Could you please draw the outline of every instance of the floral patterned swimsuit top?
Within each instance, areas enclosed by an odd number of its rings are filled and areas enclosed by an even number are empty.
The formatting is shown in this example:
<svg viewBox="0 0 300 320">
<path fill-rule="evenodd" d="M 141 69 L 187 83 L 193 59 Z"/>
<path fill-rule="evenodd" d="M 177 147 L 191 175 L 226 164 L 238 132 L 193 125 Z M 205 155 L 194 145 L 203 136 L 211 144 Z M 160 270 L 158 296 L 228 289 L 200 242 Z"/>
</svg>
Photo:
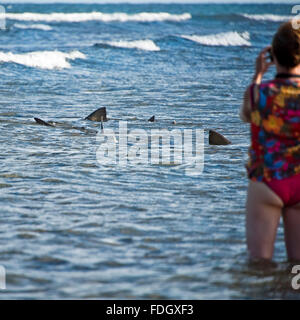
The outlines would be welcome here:
<svg viewBox="0 0 300 320">
<path fill-rule="evenodd" d="M 295 79 L 277 79 L 259 84 L 250 86 L 251 104 L 251 146 L 249 150 L 249 161 L 246 166 L 249 179 L 256 181 L 270 181 L 274 179 L 280 180 L 300 173 L 300 78 Z"/>
</svg>

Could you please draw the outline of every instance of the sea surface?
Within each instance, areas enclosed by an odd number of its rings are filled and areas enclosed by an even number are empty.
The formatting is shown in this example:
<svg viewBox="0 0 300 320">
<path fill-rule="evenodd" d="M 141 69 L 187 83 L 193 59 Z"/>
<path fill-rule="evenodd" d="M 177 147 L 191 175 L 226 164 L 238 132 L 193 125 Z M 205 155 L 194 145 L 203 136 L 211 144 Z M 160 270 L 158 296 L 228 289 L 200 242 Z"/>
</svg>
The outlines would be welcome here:
<svg viewBox="0 0 300 320">
<path fill-rule="evenodd" d="M 238 118 L 244 89 L 252 78 L 255 59 L 260 50 L 271 42 L 273 34 L 282 22 L 292 17 L 292 5 L 164 5 L 4 4 L 6 12 L 6 30 L 0 30 L 0 264 L 6 269 L 6 290 L 0 290 L 0 299 L 299 299 L 299 293 L 291 288 L 291 268 L 286 259 L 282 224 L 279 228 L 274 257 L 275 264 L 271 266 L 250 265 L 248 261 L 245 239 L 245 205 L 247 182 L 245 168 L 249 138 L 249 127 Z M 195 175 L 187 175 L 186 165 L 141 163 L 122 166 L 113 163 L 104 165 L 97 158 L 99 135 L 108 130 L 118 130 L 120 120 L 127 121 L 128 130 L 175 129 L 204 130 L 204 170 Z M 104 123 L 104 132 L 97 123 L 83 119 L 98 107 L 106 107 L 109 121 Z M 213 146 L 208 144 L 208 129 L 214 129 L 233 142 L 230 146 Z M 60 122 L 56 127 L 39 126 L 33 117 Z M 271 78 L 276 71 L 272 68 L 265 78 Z M 157 120 L 153 123 L 147 121 L 153 114 Z"/>
</svg>

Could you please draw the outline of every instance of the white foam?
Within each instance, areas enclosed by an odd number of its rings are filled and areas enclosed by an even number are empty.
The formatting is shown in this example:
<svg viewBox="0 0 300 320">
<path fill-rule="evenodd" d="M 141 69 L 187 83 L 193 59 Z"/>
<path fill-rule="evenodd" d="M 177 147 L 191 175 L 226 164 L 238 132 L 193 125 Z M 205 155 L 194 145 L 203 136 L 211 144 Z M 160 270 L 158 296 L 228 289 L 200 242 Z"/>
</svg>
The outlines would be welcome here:
<svg viewBox="0 0 300 320">
<path fill-rule="evenodd" d="M 160 48 L 151 40 L 138 40 L 134 41 L 115 41 L 107 42 L 108 45 L 121 48 L 138 49 L 148 51 L 160 51 Z"/>
<path fill-rule="evenodd" d="M 294 16 L 286 16 L 270 14 L 243 14 L 243 16 L 249 19 L 259 21 L 268 21 L 279 22 L 288 21 L 296 17 Z"/>
<path fill-rule="evenodd" d="M 15 63 L 23 65 L 30 67 L 45 69 L 57 69 L 70 68 L 71 66 L 68 61 L 69 60 L 82 59 L 86 58 L 84 54 L 78 51 L 74 51 L 67 53 L 62 52 L 58 51 L 38 51 L 20 54 L 15 54 L 11 52 L 0 52 L 0 62 L 6 62 Z"/>
<path fill-rule="evenodd" d="M 236 32 L 226 32 L 224 33 L 215 34 L 209 35 L 205 35 L 201 36 L 197 35 L 183 35 L 180 37 L 202 44 L 202 45 L 213 46 L 251 46 L 251 42 L 249 41 L 250 37 L 249 33 L 247 32 L 240 33 Z"/>
<path fill-rule="evenodd" d="M 144 12 L 135 14 L 119 13 L 121 12 L 113 13 L 92 12 L 86 13 L 54 13 L 44 14 L 38 13 L 26 12 L 24 13 L 6 13 L 6 19 L 10 19 L 24 21 L 35 21 L 58 22 L 75 22 L 94 21 L 110 22 L 117 21 L 121 22 L 136 21 L 143 22 L 166 21 L 181 21 L 191 19 L 191 13 L 176 14 L 172 14 L 165 12 L 154 13 L 148 12 Z"/>
<path fill-rule="evenodd" d="M 30 25 L 16 23 L 15 25 L 14 23 L 14 27 L 20 29 L 37 29 L 45 31 L 49 31 L 52 30 L 52 27 L 48 25 L 42 24 L 28 24 Z"/>
</svg>

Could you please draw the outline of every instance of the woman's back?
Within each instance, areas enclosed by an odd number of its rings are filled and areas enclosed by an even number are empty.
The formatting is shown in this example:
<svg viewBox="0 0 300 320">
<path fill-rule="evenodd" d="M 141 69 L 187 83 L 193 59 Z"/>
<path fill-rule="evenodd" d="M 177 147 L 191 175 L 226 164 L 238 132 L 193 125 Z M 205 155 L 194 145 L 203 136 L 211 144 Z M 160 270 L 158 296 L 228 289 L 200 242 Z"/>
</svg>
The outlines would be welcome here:
<svg viewBox="0 0 300 320">
<path fill-rule="evenodd" d="M 250 179 L 259 181 L 275 179 L 281 179 L 289 177 L 300 172 L 300 78 L 296 79 L 285 79 L 280 78 L 270 81 L 261 83 L 260 85 L 252 85 L 250 89 L 251 95 L 251 125 L 252 137 L 251 146 L 249 150 L 249 163 L 247 164 L 248 174 Z"/>
</svg>

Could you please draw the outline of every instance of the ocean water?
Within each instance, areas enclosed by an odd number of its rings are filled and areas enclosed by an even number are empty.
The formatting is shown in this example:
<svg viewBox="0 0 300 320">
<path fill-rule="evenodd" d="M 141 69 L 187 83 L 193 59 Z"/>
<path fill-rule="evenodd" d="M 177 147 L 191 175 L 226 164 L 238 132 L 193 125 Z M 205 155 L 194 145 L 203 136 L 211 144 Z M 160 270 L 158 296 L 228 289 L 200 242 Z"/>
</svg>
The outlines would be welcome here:
<svg viewBox="0 0 300 320">
<path fill-rule="evenodd" d="M 286 261 L 282 224 L 278 233 L 273 266 L 253 266 L 248 263 L 245 240 L 245 204 L 247 181 L 244 167 L 249 143 L 249 127 L 241 122 L 238 115 L 243 92 L 252 77 L 255 58 L 261 48 L 269 44 L 280 23 L 291 17 L 292 5 L 134 5 L 6 4 L 6 30 L 0 30 L 0 158 L 0 264 L 6 268 L 6 290 L 0 290 L 1 299 L 239 299 L 298 299 L 300 293 L 291 289 L 291 267 Z M 106 107 L 110 121 L 104 123 L 104 130 L 118 128 L 119 120 L 127 120 L 129 129 L 181 129 L 204 129 L 204 173 L 195 176 L 187 175 L 184 166 L 140 164 L 124 166 L 99 164 L 97 156 L 99 124 L 83 120 L 89 113 L 102 106 Z M 208 129 L 217 130 L 233 142 L 227 146 L 209 146 Z M 34 117 L 61 122 L 65 126 L 49 127 L 36 125 Z M 156 123 L 147 122 L 152 115 L 156 115 Z M 84 127 L 91 130 L 81 131 L 69 126 Z M 266 78 L 272 77 L 275 71 L 271 69 Z"/>
</svg>

